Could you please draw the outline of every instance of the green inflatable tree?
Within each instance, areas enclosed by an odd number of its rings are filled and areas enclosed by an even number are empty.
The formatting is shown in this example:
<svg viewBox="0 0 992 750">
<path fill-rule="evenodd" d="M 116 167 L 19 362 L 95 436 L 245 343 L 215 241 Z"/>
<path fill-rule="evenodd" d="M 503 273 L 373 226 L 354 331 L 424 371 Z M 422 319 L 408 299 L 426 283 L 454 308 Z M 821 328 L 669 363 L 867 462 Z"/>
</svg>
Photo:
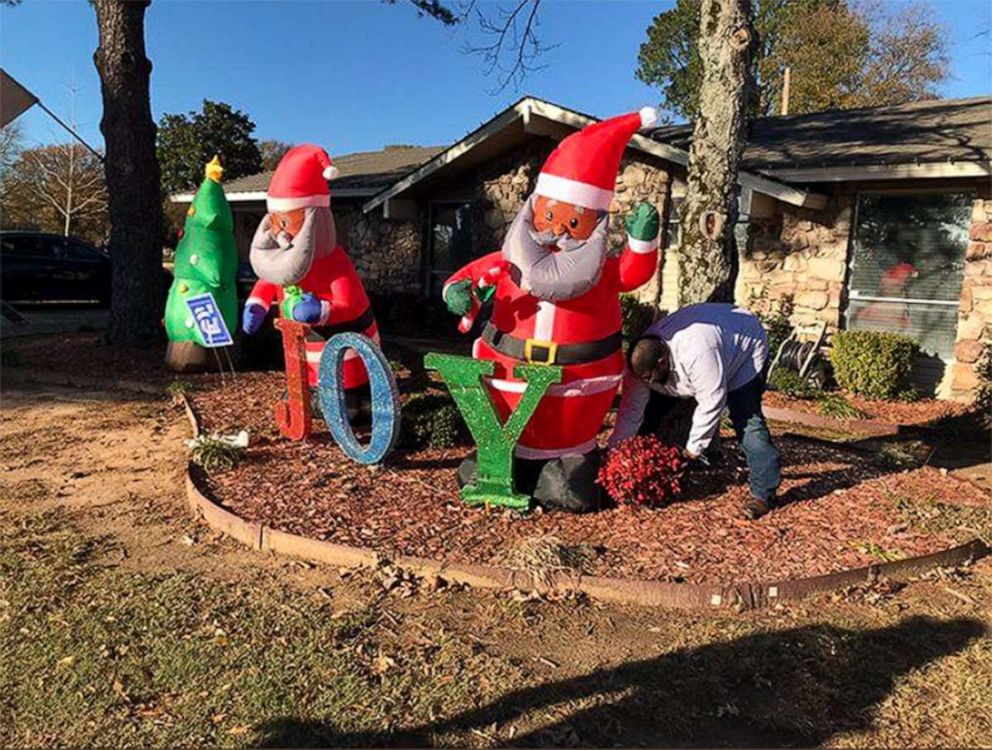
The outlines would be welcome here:
<svg viewBox="0 0 992 750">
<path fill-rule="evenodd" d="M 186 299 L 208 292 L 212 294 L 231 333 L 236 330 L 237 314 L 236 279 L 238 257 L 233 230 L 233 216 L 220 183 L 223 170 L 216 155 L 205 167 L 205 177 L 188 211 L 175 259 L 174 279 L 167 299 L 164 322 L 170 343 L 166 355 L 166 366 L 174 371 L 193 371 L 210 367 L 213 360 L 202 346 L 202 338 L 185 303 Z"/>
</svg>

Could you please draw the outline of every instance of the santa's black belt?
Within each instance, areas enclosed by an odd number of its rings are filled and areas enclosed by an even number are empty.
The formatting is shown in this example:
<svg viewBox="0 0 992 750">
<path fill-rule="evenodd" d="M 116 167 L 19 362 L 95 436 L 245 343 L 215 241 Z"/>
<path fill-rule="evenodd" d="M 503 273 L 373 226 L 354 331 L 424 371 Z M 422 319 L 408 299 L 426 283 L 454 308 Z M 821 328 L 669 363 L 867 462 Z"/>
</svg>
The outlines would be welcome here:
<svg viewBox="0 0 992 750">
<path fill-rule="evenodd" d="M 560 365 L 568 365 L 581 364 L 598 360 L 613 354 L 621 348 L 622 336 L 619 331 L 606 337 L 588 342 L 564 344 L 534 338 L 523 339 L 501 332 L 490 321 L 483 330 L 482 338 L 487 344 L 505 356 L 535 364 Z"/>
<path fill-rule="evenodd" d="M 335 324 L 323 326 L 315 326 L 315 331 L 325 338 L 329 337 L 338 333 L 347 332 L 353 332 L 364 333 L 375 321 L 374 314 L 371 305 L 366 308 L 365 312 L 356 318 Z"/>
</svg>

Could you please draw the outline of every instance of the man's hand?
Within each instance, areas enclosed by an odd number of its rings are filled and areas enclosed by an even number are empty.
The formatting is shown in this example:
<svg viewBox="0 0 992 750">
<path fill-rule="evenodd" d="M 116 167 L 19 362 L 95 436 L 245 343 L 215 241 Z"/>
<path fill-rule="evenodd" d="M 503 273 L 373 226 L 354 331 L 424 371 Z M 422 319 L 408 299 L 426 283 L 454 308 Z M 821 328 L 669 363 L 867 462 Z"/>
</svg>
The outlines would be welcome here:
<svg viewBox="0 0 992 750">
<path fill-rule="evenodd" d="M 254 303 L 248 303 L 243 310 L 242 325 L 242 329 L 245 334 L 252 335 L 256 333 L 261 327 L 267 315 L 267 309 L 261 305 Z"/>
<path fill-rule="evenodd" d="M 625 222 L 627 234 L 638 241 L 653 241 L 658 237 L 660 226 L 660 218 L 658 210 L 651 203 L 642 202 L 637 204 L 627 216 Z"/>
<path fill-rule="evenodd" d="M 444 301 L 450 312 L 458 316 L 463 316 L 470 312 L 472 305 L 472 280 L 464 279 L 450 284 L 444 293 Z"/>
<path fill-rule="evenodd" d="M 690 471 L 705 471 L 711 468 L 711 464 L 708 458 L 703 454 L 697 455 L 687 450 L 683 450 L 682 453 L 685 463 L 686 469 Z"/>
<path fill-rule="evenodd" d="M 302 299 L 293 306 L 292 311 L 292 317 L 295 321 L 308 324 L 313 324 L 318 323 L 321 317 L 321 301 L 309 293 L 302 295 Z"/>
</svg>

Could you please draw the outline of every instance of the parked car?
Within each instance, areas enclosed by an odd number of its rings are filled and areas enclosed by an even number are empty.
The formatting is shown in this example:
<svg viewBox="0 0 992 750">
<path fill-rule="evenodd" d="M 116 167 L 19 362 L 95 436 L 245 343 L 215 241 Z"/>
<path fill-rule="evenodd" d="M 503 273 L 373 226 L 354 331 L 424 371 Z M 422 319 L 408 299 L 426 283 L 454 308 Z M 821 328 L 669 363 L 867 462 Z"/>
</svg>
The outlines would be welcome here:
<svg viewBox="0 0 992 750">
<path fill-rule="evenodd" d="M 104 305 L 109 305 L 111 290 L 111 258 L 106 252 L 80 239 L 30 231 L 0 231 L 0 300 L 9 303 L 42 302 L 94 302 Z M 163 291 L 167 291 L 173 277 L 164 267 L 161 272 Z"/>
<path fill-rule="evenodd" d="M 0 234 L 0 298 L 9 303 L 53 301 L 66 302 L 70 301 L 110 303 L 111 261 L 107 254 L 86 242 L 71 237 L 24 231 L 7 231 Z"/>
</svg>

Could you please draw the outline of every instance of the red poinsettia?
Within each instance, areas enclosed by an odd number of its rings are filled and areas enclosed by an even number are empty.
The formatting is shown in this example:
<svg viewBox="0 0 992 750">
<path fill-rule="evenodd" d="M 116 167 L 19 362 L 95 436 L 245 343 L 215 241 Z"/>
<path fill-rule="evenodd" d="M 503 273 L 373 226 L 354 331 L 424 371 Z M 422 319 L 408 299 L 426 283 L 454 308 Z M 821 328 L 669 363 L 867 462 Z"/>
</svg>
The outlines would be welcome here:
<svg viewBox="0 0 992 750">
<path fill-rule="evenodd" d="M 681 482 L 685 461 L 677 447 L 664 444 L 655 436 L 636 436 L 622 441 L 610 451 L 598 474 L 597 481 L 617 503 L 625 505 L 660 507 L 678 499 L 682 491 Z"/>
</svg>

